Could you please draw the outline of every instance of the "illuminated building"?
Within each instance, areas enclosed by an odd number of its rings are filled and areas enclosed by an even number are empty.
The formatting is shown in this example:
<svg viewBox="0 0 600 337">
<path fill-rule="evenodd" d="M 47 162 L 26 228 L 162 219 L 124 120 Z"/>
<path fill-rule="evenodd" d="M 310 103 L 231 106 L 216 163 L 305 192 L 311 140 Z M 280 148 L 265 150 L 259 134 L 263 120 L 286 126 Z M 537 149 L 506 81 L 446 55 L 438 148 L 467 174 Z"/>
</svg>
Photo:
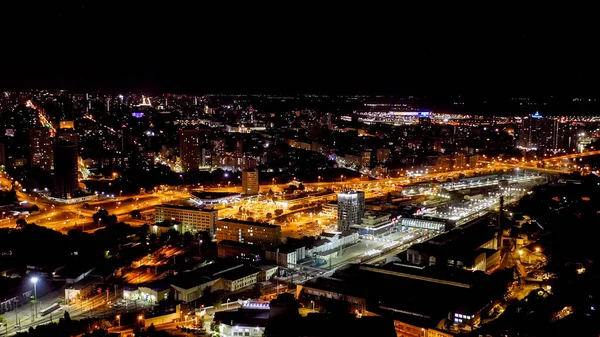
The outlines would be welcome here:
<svg viewBox="0 0 600 337">
<path fill-rule="evenodd" d="M 220 155 L 225 153 L 225 139 L 214 139 L 212 142 L 213 150 L 213 154 Z"/>
<path fill-rule="evenodd" d="M 221 219 L 217 221 L 216 239 L 218 243 L 225 240 L 235 241 L 245 243 L 262 245 L 263 246 L 272 246 L 281 243 L 281 227 L 279 226 L 256 222 L 233 219 Z"/>
<path fill-rule="evenodd" d="M 536 149 L 553 150 L 559 148 L 559 124 L 558 120 L 544 117 L 537 112 L 536 113 L 527 117 L 523 118 L 520 132 L 519 133 L 520 141 L 520 146 L 529 149 Z"/>
<path fill-rule="evenodd" d="M 58 130 L 57 135 L 57 139 L 62 140 L 68 141 L 74 144 L 78 147 L 79 141 L 79 134 L 71 128 L 72 129 L 66 128 L 62 128 Z"/>
<path fill-rule="evenodd" d="M 196 129 L 189 129 L 185 130 L 181 130 L 179 136 L 180 151 L 181 163 L 182 171 L 185 172 L 194 170 L 198 170 L 202 163 L 201 152 L 201 144 L 199 131 Z"/>
<path fill-rule="evenodd" d="M 156 213 L 156 218 L 155 220 L 157 223 L 165 221 L 176 221 L 181 223 L 182 228 L 182 232 L 194 231 L 206 231 L 212 234 L 215 233 L 218 211 L 210 209 L 201 209 L 193 207 L 174 205 L 159 205 L 155 207 Z"/>
<path fill-rule="evenodd" d="M 351 226 L 360 225 L 365 211 L 365 193 L 362 191 L 346 191 L 338 194 L 338 231 L 342 232 L 348 230 Z"/>
<path fill-rule="evenodd" d="M 42 127 L 44 128 L 36 128 L 30 130 L 30 149 L 31 165 L 34 167 L 38 167 L 44 171 L 50 171 L 53 167 L 53 157 L 51 133 L 49 128 Z"/>
<path fill-rule="evenodd" d="M 78 150 L 76 145 L 70 142 L 62 140 L 56 140 L 54 147 L 54 157 L 55 161 L 54 170 L 54 191 L 60 198 L 71 198 L 73 193 L 78 189 Z"/>
<path fill-rule="evenodd" d="M 390 149 L 385 148 L 381 148 L 376 150 L 376 158 L 377 162 L 382 163 L 389 161 L 390 155 Z"/>
<path fill-rule="evenodd" d="M 59 124 L 59 128 L 62 129 L 74 129 L 74 122 L 72 121 L 60 121 Z"/>
<path fill-rule="evenodd" d="M 258 170 L 254 169 L 247 169 L 242 172 L 242 193 L 248 195 L 253 195 L 258 194 L 259 190 Z"/>
</svg>

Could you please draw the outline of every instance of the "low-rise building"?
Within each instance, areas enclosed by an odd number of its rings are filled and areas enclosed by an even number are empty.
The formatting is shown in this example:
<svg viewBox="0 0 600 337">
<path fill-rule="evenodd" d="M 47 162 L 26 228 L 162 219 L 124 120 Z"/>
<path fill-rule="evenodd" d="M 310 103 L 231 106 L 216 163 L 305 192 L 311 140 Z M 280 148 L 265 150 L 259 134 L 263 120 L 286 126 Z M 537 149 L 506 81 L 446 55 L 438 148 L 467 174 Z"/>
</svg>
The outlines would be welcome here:
<svg viewBox="0 0 600 337">
<path fill-rule="evenodd" d="M 242 307 L 234 311 L 225 311 L 215 312 L 214 321 L 219 323 L 219 331 L 221 336 L 226 337 L 260 337 L 264 336 L 265 330 L 270 313 L 270 308 L 268 303 L 256 303 L 250 302 L 242 305 Z"/>
<path fill-rule="evenodd" d="M 358 235 L 371 236 L 379 236 L 394 230 L 396 225 L 396 218 L 392 218 L 391 214 L 383 212 L 377 211 L 366 211 L 362 218 L 361 224 L 352 226 L 353 229 L 358 230 Z"/>
<path fill-rule="evenodd" d="M 224 290 L 231 292 L 235 292 L 243 289 L 249 287 L 254 286 L 258 281 L 258 276 L 261 271 L 260 269 L 250 266 L 241 266 L 241 267 L 219 273 L 215 275 L 223 279 Z"/>
<path fill-rule="evenodd" d="M 306 248 L 304 245 L 293 245 L 287 244 L 271 248 L 265 251 L 265 257 L 267 261 L 275 262 L 278 266 L 289 267 L 294 267 L 299 261 L 303 260 L 307 257 Z"/>
<path fill-rule="evenodd" d="M 211 235 L 215 233 L 216 225 L 218 217 L 218 210 L 206 209 L 188 206 L 170 205 L 165 204 L 156 206 L 156 222 L 173 221 L 177 221 L 182 225 L 181 232 L 189 232 L 206 231 L 211 233 Z"/>
<path fill-rule="evenodd" d="M 497 239 L 495 230 L 487 227 L 487 224 L 482 222 L 466 228 L 458 228 L 424 242 L 413 245 L 405 252 L 407 261 L 412 264 L 422 266 L 444 266 L 457 267 L 462 269 L 486 271 L 495 267 L 500 261 L 500 255 L 497 246 Z"/>
<path fill-rule="evenodd" d="M 262 249 L 258 246 L 246 243 L 242 243 L 237 241 L 226 240 L 218 242 L 217 246 L 218 258 L 234 258 L 254 262 L 262 260 L 263 253 Z"/>
<path fill-rule="evenodd" d="M 233 219 L 221 219 L 217 221 L 216 238 L 218 242 L 225 240 L 234 241 L 258 245 L 265 247 L 271 247 L 281 243 L 281 227 L 279 226 L 263 223 L 248 221 Z"/>
</svg>

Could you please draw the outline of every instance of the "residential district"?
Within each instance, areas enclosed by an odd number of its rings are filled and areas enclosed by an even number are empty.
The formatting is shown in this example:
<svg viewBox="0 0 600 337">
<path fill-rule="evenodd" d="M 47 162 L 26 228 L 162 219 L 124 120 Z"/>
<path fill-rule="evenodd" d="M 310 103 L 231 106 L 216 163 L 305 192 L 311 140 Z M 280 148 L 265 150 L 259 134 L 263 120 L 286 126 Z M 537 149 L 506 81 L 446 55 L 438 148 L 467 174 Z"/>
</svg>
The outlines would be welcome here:
<svg viewBox="0 0 600 337">
<path fill-rule="evenodd" d="M 510 117 L 469 114 L 428 103 L 420 97 L 219 95 L 146 95 L 33 90 L 0 93 L 0 334 L 27 336 L 93 335 L 98 336 L 366 336 L 439 337 L 462 336 L 572 336 L 597 335 L 598 277 L 596 244 L 600 212 L 598 164 L 600 118 L 545 114 L 540 106 L 551 112 L 554 105 L 520 96 L 506 102 Z M 461 106 L 459 99 L 447 106 Z"/>
</svg>

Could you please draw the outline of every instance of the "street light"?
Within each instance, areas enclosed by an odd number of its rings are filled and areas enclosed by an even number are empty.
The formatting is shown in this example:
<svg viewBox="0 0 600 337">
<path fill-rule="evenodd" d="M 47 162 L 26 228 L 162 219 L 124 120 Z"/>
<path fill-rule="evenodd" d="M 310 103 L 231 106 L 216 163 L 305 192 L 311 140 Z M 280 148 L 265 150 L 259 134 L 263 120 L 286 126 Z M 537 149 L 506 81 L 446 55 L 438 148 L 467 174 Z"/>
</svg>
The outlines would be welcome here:
<svg viewBox="0 0 600 337">
<path fill-rule="evenodd" d="M 314 311 L 314 306 L 315 304 L 313 300 L 311 300 L 312 307 L 312 311 Z"/>
<path fill-rule="evenodd" d="M 118 326 L 120 327 L 120 317 L 121 319 L 120 315 L 116 315 L 116 318 L 118 322 Z"/>
<path fill-rule="evenodd" d="M 36 302 L 34 302 L 34 307 L 35 315 L 37 318 L 37 304 L 36 306 L 37 299 L 37 287 L 36 287 L 38 279 L 37 277 L 32 277 L 31 280 L 32 284 L 33 282 L 34 290 L 34 299 Z"/>
</svg>

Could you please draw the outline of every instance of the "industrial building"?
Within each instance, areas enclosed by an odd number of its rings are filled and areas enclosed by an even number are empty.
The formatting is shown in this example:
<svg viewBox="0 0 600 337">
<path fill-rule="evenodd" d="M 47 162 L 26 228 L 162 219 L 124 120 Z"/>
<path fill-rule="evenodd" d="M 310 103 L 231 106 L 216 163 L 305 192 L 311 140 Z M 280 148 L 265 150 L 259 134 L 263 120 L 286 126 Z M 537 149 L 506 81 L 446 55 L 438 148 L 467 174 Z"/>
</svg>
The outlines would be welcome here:
<svg viewBox="0 0 600 337">
<path fill-rule="evenodd" d="M 458 228 L 424 242 L 411 246 L 405 253 L 407 262 L 413 265 L 422 266 L 444 266 L 455 267 L 468 270 L 475 270 L 486 271 L 494 268 L 500 263 L 501 257 L 501 253 L 498 249 L 498 245 L 497 232 L 495 228 L 490 228 L 482 221 L 465 228 Z"/>
</svg>

